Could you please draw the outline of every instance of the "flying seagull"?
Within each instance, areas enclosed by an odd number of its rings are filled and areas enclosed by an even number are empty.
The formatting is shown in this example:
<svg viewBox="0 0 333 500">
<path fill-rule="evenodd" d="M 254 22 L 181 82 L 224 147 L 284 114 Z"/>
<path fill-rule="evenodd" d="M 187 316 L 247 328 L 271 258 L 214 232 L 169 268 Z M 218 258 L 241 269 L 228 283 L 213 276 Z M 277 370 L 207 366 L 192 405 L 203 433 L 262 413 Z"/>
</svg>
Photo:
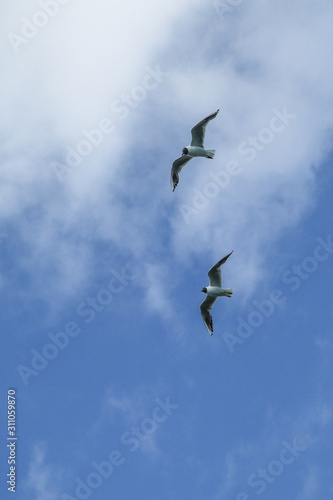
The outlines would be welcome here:
<svg viewBox="0 0 333 500">
<path fill-rule="evenodd" d="M 210 312 L 212 309 L 215 302 L 219 296 L 224 296 L 231 297 L 233 293 L 233 288 L 222 288 L 222 284 L 221 271 L 220 266 L 224 264 L 229 257 L 233 252 L 233 251 L 227 255 L 219 261 L 208 271 L 208 275 L 210 279 L 210 284 L 208 287 L 204 287 L 201 291 L 207 294 L 207 296 L 203 302 L 200 305 L 201 316 L 210 335 L 213 335 L 213 320 Z"/>
<path fill-rule="evenodd" d="M 219 111 L 219 108 L 216 112 L 210 115 L 198 123 L 192 128 L 191 133 L 192 137 L 191 144 L 188 146 L 183 148 L 182 152 L 182 156 L 176 159 L 173 163 L 171 173 L 171 186 L 173 191 L 174 191 L 179 181 L 179 174 L 182 169 L 185 165 L 189 161 L 194 157 L 199 156 L 208 158 L 213 159 L 215 154 L 215 150 L 211 149 L 204 149 L 204 142 L 206 127 L 208 122 L 216 117 Z"/>
</svg>

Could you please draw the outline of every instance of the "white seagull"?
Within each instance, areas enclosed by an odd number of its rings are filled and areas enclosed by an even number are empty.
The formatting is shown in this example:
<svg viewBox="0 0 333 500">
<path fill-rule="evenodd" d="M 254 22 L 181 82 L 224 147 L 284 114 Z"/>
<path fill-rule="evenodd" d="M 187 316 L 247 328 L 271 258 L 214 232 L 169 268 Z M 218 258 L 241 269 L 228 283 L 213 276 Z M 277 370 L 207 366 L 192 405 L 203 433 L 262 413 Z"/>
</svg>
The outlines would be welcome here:
<svg viewBox="0 0 333 500">
<path fill-rule="evenodd" d="M 198 123 L 192 128 L 191 133 L 192 137 L 191 144 L 188 146 L 183 148 L 182 152 L 182 156 L 176 159 L 173 163 L 171 173 L 171 186 L 173 191 L 174 191 L 179 181 L 179 174 L 183 167 L 189 161 L 194 157 L 199 156 L 208 158 L 213 160 L 216 150 L 212 149 L 204 150 L 204 142 L 206 127 L 208 122 L 216 117 L 219 111 L 219 108 L 216 112 L 210 115 Z"/>
<path fill-rule="evenodd" d="M 210 279 L 210 284 L 208 287 L 204 287 L 201 291 L 207 294 L 206 298 L 200 305 L 200 309 L 203 320 L 208 331 L 213 336 L 213 320 L 210 312 L 215 302 L 219 296 L 224 296 L 231 297 L 233 293 L 233 288 L 222 288 L 222 284 L 221 271 L 220 266 L 224 264 L 229 257 L 233 252 L 233 251 L 227 255 L 219 261 L 208 271 L 208 275 Z"/>
</svg>

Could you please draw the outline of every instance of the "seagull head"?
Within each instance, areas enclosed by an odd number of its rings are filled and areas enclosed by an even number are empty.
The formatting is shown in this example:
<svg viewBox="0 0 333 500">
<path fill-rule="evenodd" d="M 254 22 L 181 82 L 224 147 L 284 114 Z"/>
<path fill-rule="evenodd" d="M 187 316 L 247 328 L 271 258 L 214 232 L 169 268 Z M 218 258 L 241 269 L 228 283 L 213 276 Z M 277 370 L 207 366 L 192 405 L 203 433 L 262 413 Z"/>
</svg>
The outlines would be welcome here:
<svg viewBox="0 0 333 500">
<path fill-rule="evenodd" d="M 206 293 L 207 293 L 207 288 L 205 287 L 200 291 Z"/>
<path fill-rule="evenodd" d="M 184 155 L 187 155 L 188 154 L 188 150 L 185 146 L 182 151 L 183 156 Z"/>
</svg>

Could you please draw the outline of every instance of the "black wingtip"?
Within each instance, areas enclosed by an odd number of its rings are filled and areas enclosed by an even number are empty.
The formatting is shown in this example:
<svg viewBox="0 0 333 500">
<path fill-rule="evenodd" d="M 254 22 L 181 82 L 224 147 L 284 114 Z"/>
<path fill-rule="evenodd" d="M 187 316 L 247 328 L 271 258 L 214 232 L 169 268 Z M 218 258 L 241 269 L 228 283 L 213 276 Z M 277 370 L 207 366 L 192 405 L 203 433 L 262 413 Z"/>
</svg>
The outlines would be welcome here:
<svg viewBox="0 0 333 500">
<path fill-rule="evenodd" d="M 174 192 L 179 182 L 179 176 L 174 175 L 171 180 L 171 185 L 173 193 Z"/>
</svg>

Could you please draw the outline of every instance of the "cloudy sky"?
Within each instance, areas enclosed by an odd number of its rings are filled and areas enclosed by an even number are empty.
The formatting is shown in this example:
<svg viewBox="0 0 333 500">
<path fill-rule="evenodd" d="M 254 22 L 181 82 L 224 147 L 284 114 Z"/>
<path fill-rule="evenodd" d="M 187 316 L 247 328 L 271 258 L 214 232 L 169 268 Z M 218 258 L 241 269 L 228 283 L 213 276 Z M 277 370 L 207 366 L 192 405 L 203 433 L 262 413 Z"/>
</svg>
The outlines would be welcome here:
<svg viewBox="0 0 333 500">
<path fill-rule="evenodd" d="M 333 85 L 332 2 L 303 0 L 231 0 L 125 1 L 112 5 L 108 0 L 19 0 L 2 2 L 0 242 L 1 347 L 1 498 L 12 498 L 8 488 L 10 442 L 15 456 L 15 487 L 17 500 L 129 499 L 174 500 L 242 500 L 267 499 L 320 500 L 332 498 L 333 422 L 331 367 L 333 359 L 331 282 L 333 277 L 332 176 Z M 219 108 L 221 113 L 207 126 L 205 146 L 217 149 L 214 160 L 194 159 L 184 168 L 174 194 L 170 186 L 170 165 L 190 140 L 190 130 L 196 123 Z M 214 335 L 209 337 L 198 311 L 209 268 L 233 249 L 234 253 L 223 267 L 223 285 L 234 289 L 233 298 L 220 298 L 213 309 Z M 7 392 L 16 390 L 16 440 L 7 440 Z"/>
</svg>

